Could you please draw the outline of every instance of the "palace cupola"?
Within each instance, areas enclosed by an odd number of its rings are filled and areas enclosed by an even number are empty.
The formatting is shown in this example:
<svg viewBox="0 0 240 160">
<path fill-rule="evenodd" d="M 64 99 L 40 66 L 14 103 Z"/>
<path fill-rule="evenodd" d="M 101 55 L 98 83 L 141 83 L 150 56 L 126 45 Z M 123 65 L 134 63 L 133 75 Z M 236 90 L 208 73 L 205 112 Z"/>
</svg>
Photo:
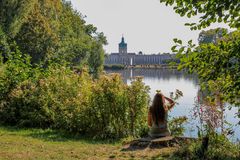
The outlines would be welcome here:
<svg viewBox="0 0 240 160">
<path fill-rule="evenodd" d="M 119 44 L 119 53 L 122 54 L 127 54 L 127 43 L 125 43 L 124 38 L 123 36 L 122 39 L 120 43 Z"/>
</svg>

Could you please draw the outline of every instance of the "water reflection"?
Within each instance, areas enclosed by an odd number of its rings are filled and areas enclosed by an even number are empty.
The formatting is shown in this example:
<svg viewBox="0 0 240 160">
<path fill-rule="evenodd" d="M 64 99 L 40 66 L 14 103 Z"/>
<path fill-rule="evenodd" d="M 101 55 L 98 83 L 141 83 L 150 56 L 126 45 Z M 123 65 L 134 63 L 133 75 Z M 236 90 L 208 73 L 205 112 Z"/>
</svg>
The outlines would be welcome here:
<svg viewBox="0 0 240 160">
<path fill-rule="evenodd" d="M 148 79 L 168 80 L 173 79 L 179 80 L 182 79 L 193 82 L 196 85 L 198 85 L 198 79 L 196 75 L 185 74 L 187 73 L 183 71 L 179 71 L 175 69 L 126 69 L 124 70 L 106 70 L 107 73 L 120 73 L 123 77 L 124 82 L 126 82 L 131 78 L 137 76 L 142 76 Z"/>
<path fill-rule="evenodd" d="M 169 96 L 170 92 L 174 92 L 177 88 L 178 89 L 183 92 L 183 97 L 177 101 L 178 103 L 171 112 L 169 116 L 186 116 L 190 119 L 191 123 L 186 124 L 186 129 L 185 136 L 189 136 L 196 137 L 197 135 L 197 130 L 196 125 L 200 122 L 191 119 L 192 115 L 192 111 L 195 103 L 195 99 L 199 90 L 199 82 L 197 76 L 188 74 L 185 72 L 172 69 L 128 69 L 124 70 L 106 70 L 107 73 L 120 73 L 123 77 L 124 82 L 130 84 L 132 77 L 139 76 L 144 76 L 144 83 L 151 87 L 150 95 L 152 99 L 155 94 L 157 90 L 161 90 L 165 96 Z M 237 111 L 237 107 L 233 107 L 232 110 L 226 110 L 225 115 L 228 122 L 235 124 L 240 120 L 234 115 Z M 234 127 L 235 134 L 235 138 L 240 138 L 240 129 L 239 125 Z"/>
</svg>

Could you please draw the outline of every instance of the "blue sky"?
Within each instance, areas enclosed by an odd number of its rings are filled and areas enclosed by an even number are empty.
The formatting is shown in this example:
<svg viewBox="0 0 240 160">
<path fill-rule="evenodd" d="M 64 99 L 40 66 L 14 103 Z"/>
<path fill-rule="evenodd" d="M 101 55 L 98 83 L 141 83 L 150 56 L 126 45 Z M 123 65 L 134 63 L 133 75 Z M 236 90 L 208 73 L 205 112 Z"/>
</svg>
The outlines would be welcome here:
<svg viewBox="0 0 240 160">
<path fill-rule="evenodd" d="M 186 26 L 184 26 L 184 23 L 189 22 L 196 22 L 199 18 L 190 19 L 183 17 L 181 17 L 175 13 L 171 7 L 165 5 L 160 3 L 159 0 L 71 0 L 73 7 L 81 13 L 81 14 L 86 16 L 85 20 L 89 24 L 93 24 L 97 27 L 99 32 L 104 32 L 107 38 L 109 44 L 104 47 L 107 53 L 115 52 L 118 51 L 118 46 L 117 46 L 121 39 L 122 34 L 124 35 L 125 39 L 128 44 L 128 52 L 137 52 L 142 51 L 146 54 L 169 52 L 171 52 L 171 47 L 173 44 L 172 38 L 179 38 L 186 42 L 191 39 L 196 43 L 200 31 L 192 31 Z M 223 24 L 214 24 L 209 28 L 224 27 L 228 27 Z"/>
</svg>

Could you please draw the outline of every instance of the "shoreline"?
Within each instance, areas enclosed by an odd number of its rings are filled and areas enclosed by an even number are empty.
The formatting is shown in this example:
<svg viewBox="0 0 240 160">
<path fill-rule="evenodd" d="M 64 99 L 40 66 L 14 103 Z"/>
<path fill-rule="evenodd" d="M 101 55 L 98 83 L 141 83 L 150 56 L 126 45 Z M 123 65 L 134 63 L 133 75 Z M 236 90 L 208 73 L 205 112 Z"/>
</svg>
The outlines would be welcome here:
<svg viewBox="0 0 240 160">
<path fill-rule="evenodd" d="M 118 65 L 104 65 L 104 69 L 114 69 L 118 70 L 127 69 L 177 69 L 178 67 L 178 65 L 134 65 L 130 66 Z"/>
</svg>

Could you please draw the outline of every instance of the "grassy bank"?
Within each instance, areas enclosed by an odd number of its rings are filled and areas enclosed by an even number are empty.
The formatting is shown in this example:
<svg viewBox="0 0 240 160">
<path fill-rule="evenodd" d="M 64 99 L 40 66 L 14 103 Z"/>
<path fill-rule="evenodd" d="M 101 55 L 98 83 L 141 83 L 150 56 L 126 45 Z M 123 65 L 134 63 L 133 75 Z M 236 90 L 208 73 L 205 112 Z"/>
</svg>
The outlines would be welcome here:
<svg viewBox="0 0 240 160">
<path fill-rule="evenodd" d="M 153 149 L 149 149 L 132 151 L 120 151 L 123 147 L 123 141 L 116 141 L 112 142 L 104 141 L 100 141 L 94 140 L 84 137 L 69 135 L 65 134 L 61 132 L 51 130 L 31 129 L 20 129 L 9 127 L 0 127 L 0 160 L 11 159 L 51 159 L 116 159 L 164 159 L 170 155 L 176 148 Z"/>
</svg>

